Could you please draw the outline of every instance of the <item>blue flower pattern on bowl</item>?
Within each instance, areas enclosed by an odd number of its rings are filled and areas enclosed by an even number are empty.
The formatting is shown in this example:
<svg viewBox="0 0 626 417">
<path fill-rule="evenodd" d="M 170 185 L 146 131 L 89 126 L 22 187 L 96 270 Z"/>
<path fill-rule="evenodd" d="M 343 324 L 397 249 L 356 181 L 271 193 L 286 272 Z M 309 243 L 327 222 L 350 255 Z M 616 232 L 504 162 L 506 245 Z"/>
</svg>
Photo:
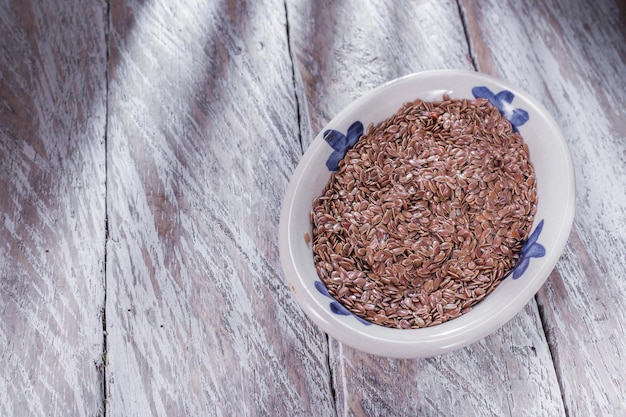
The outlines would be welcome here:
<svg viewBox="0 0 626 417">
<path fill-rule="evenodd" d="M 339 162 L 344 158 L 347 151 L 355 145 L 363 134 L 363 125 L 360 121 L 356 121 L 350 125 L 345 135 L 337 130 L 331 129 L 325 131 L 323 137 L 333 150 L 325 164 L 330 171 L 337 171 Z M 518 127 L 526 123 L 529 119 L 528 112 L 520 108 L 513 108 L 512 103 L 515 97 L 513 93 L 507 90 L 494 94 L 488 87 L 478 86 L 471 90 L 475 98 L 486 98 L 508 119 L 512 126 L 514 131 L 518 132 Z M 519 259 L 510 274 L 514 280 L 520 278 L 528 268 L 531 258 L 537 258 L 545 256 L 546 252 L 544 246 L 537 242 L 545 221 L 541 220 L 522 248 Z M 319 281 L 315 281 L 315 288 L 322 294 L 332 300 L 329 306 L 331 312 L 338 315 L 353 316 L 365 325 L 373 324 L 351 313 L 332 296 L 324 284 Z"/>
<path fill-rule="evenodd" d="M 362 323 L 366 325 L 370 325 L 373 324 L 355 315 L 349 311 L 334 298 L 328 291 L 327 287 L 320 281 L 315 280 L 315 285 L 316 289 L 323 295 L 333 300 L 329 305 L 331 312 L 338 315 L 353 316 Z"/>
<path fill-rule="evenodd" d="M 520 253 L 519 258 L 515 266 L 511 272 L 513 279 L 517 279 L 521 277 L 528 267 L 531 258 L 537 258 L 545 256 L 546 252 L 545 247 L 539 243 L 537 241 L 542 231 L 544 223 L 543 218 L 539 223 L 536 228 L 531 234 L 524 245 Z"/>
<path fill-rule="evenodd" d="M 362 135 L 364 130 L 363 125 L 360 121 L 355 121 L 348 129 L 347 133 L 345 135 L 337 130 L 330 129 L 325 131 L 323 136 L 325 141 L 332 147 L 333 151 L 326 163 L 327 168 L 331 171 L 338 171 L 338 164 L 344 157 L 347 151 L 354 146 Z"/>
<path fill-rule="evenodd" d="M 518 132 L 518 128 L 529 120 L 529 116 L 527 111 L 520 108 L 514 108 L 512 104 L 515 97 L 513 93 L 507 90 L 504 90 L 494 94 L 490 89 L 484 86 L 477 86 L 471 89 L 475 98 L 484 98 L 489 100 L 509 121 L 513 127 L 514 132 Z"/>
</svg>

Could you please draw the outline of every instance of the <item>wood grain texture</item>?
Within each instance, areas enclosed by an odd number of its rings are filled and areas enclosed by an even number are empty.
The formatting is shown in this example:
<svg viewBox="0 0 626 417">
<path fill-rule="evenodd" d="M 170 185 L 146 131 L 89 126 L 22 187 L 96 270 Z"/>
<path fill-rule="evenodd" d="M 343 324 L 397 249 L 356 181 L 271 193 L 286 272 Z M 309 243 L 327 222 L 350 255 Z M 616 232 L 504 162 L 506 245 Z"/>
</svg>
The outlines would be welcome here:
<svg viewBox="0 0 626 417">
<path fill-rule="evenodd" d="M 335 340 L 331 342 L 332 363 L 334 371 L 333 381 L 340 388 L 337 403 L 339 416 L 446 416 L 461 415 L 469 417 L 478 416 L 561 416 L 566 414 L 559 400 L 558 382 L 550 361 L 550 353 L 543 333 L 536 330 L 541 327 L 535 304 L 530 302 L 524 310 L 494 334 L 466 348 L 453 353 L 426 359 L 410 360 L 396 360 L 361 354 Z"/>
<path fill-rule="evenodd" d="M 0 0 L 0 416 L 444 416 L 625 416 L 626 262 L 626 109 L 626 8 L 624 0 L 428 1 L 193 0 L 176 4 L 163 0 L 50 0 L 45 2 Z M 577 211 L 573 232 L 556 269 L 533 301 L 496 333 L 462 350 L 426 360 L 396 360 L 363 354 L 327 337 L 304 316 L 284 282 L 278 257 L 277 232 L 282 196 L 295 165 L 318 131 L 351 101 L 384 82 L 409 73 L 438 68 L 475 69 L 504 78 L 538 98 L 558 120 L 569 143 L 576 171 Z"/>
<path fill-rule="evenodd" d="M 107 255 L 107 413 L 112 416 L 288 416 L 333 415 L 326 336 L 305 319 L 283 281 L 278 255 L 277 238 L 280 204 L 289 177 L 299 157 L 297 112 L 287 40 L 285 8 L 281 2 L 191 1 L 174 7 L 165 1 L 129 2 L 111 4 L 109 127 L 108 209 L 110 238 Z"/>
<path fill-rule="evenodd" d="M 364 4 L 357 2 L 342 2 L 290 0 L 288 4 L 288 14 L 292 37 L 291 46 L 297 70 L 295 74 L 300 107 L 303 148 L 307 148 L 310 142 L 328 121 L 351 102 L 370 90 L 394 78 L 416 72 L 435 69 L 473 69 L 462 25 L 454 2 L 406 1 L 387 4 L 377 1 Z"/>
<path fill-rule="evenodd" d="M 0 6 L 0 411 L 1 416 L 95 416 L 103 411 L 102 366 L 103 338 L 102 311 L 104 304 L 105 178 L 105 96 L 106 92 L 105 5 L 98 1 L 39 2 L 1 1 Z"/>
<path fill-rule="evenodd" d="M 428 360 L 394 360 L 363 354 L 331 339 L 331 364 L 334 388 L 337 398 L 337 415 L 344 416 L 462 415 L 467 416 L 557 416 L 565 414 L 556 376 L 536 305 L 533 300 L 524 310 L 495 334 L 465 349 Z M 292 48 L 299 72 L 296 78 L 301 105 L 303 140 L 305 148 L 315 134 L 339 111 L 351 101 L 379 84 L 408 73 L 441 68 L 473 69 L 458 6 L 454 1 L 432 2 L 312 2 L 290 1 L 288 5 Z"/>
<path fill-rule="evenodd" d="M 509 79 L 539 99 L 558 121 L 568 141 L 576 170 L 576 217 L 568 245 L 556 269 L 538 296 L 568 416 L 626 415 L 626 374 L 625 359 L 626 286 L 623 276 L 626 266 L 626 193 L 623 188 L 626 183 L 626 112 L 623 105 L 626 101 L 626 21 L 622 2 L 577 0 L 573 1 L 481 2 L 463 1 L 477 62 L 483 70 Z M 492 29 L 506 26 L 506 37 Z"/>
</svg>

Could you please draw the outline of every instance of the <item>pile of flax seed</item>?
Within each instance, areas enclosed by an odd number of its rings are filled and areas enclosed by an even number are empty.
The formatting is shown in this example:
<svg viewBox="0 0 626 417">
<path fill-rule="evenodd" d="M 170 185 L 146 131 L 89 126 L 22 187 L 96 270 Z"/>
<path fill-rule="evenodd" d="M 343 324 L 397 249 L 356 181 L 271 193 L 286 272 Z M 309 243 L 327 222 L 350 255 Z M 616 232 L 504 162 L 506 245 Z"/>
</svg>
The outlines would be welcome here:
<svg viewBox="0 0 626 417">
<path fill-rule="evenodd" d="M 532 225 L 537 203 L 534 169 L 529 161 L 527 145 L 505 117 L 485 99 L 454 99 L 444 96 L 440 102 L 415 101 L 404 105 L 392 116 L 378 125 L 371 125 L 353 148 L 348 151 L 329 181 L 322 195 L 314 200 L 311 214 L 314 261 L 319 276 L 331 294 L 351 312 L 370 322 L 393 328 L 420 328 L 436 325 L 462 315 L 493 291 L 514 266 Z"/>
</svg>

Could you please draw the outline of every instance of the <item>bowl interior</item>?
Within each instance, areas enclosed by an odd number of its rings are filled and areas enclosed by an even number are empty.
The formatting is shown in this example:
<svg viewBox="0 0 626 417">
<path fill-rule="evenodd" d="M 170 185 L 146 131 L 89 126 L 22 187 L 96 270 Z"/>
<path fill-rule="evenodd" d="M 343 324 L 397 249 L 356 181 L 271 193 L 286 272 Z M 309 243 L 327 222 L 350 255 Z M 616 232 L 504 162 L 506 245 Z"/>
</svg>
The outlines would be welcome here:
<svg viewBox="0 0 626 417">
<path fill-rule="evenodd" d="M 462 71 L 430 71 L 399 78 L 376 89 L 355 101 L 336 116 L 316 137 L 298 165 L 287 190 L 282 208 L 279 240 L 281 260 L 287 281 L 305 313 L 327 333 L 345 343 L 366 352 L 393 357 L 427 357 L 453 350 L 474 342 L 494 331 L 513 317 L 533 296 L 545 281 L 557 262 L 569 235 L 574 213 L 574 177 L 571 159 L 566 143 L 558 126 L 542 105 L 514 87 L 500 80 L 478 73 Z M 517 127 L 529 149 L 537 180 L 538 201 L 533 230 L 538 231 L 537 243 L 545 247 L 545 256 L 529 258 L 528 267 L 519 278 L 506 277 L 493 292 L 474 307 L 471 312 L 439 325 L 422 329 L 402 330 L 366 324 L 352 315 L 340 315 L 332 307 L 332 299 L 322 293 L 314 282 L 320 281 L 313 263 L 311 246 L 304 237 L 306 233 L 311 234 L 310 214 L 313 200 L 321 194 L 332 174 L 325 164 L 333 150 L 323 137 L 323 132 L 330 129 L 345 133 L 353 122 L 361 121 L 366 129 L 370 123 L 378 123 L 395 113 L 402 104 L 419 98 L 430 101 L 440 100 L 445 92 L 452 98 L 475 98 L 476 94 L 488 96 L 513 121 L 518 108 L 528 113 L 528 120 Z"/>
</svg>

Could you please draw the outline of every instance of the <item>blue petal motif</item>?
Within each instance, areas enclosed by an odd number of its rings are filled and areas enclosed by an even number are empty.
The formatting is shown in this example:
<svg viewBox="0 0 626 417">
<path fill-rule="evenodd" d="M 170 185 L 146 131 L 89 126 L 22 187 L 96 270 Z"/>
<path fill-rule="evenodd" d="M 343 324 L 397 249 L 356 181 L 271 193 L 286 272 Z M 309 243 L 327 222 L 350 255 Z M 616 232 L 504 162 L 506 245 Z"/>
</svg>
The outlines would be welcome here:
<svg viewBox="0 0 626 417">
<path fill-rule="evenodd" d="M 484 98 L 489 100 L 509 121 L 513 127 L 514 132 L 518 132 L 518 127 L 526 123 L 529 119 L 529 115 L 527 111 L 520 108 L 512 108 L 512 103 L 515 97 L 513 93 L 507 90 L 500 91 L 496 95 L 488 88 L 484 86 L 477 86 L 472 89 L 472 93 L 475 98 Z"/>
<path fill-rule="evenodd" d="M 332 298 L 332 297 L 329 293 L 326 286 L 320 281 L 315 281 L 314 284 L 316 289 L 323 295 L 327 297 Z"/>
<path fill-rule="evenodd" d="M 350 315 L 354 316 L 357 320 L 366 325 L 370 325 L 373 324 L 353 314 L 331 296 L 326 286 L 320 281 L 315 281 L 314 284 L 316 289 L 323 295 L 332 299 L 333 300 L 329 305 L 331 312 L 335 314 L 340 315 L 350 316 Z"/>
<path fill-rule="evenodd" d="M 513 279 L 517 279 L 521 277 L 529 265 L 531 258 L 539 258 L 545 256 L 546 252 L 545 247 L 537 242 L 539 236 L 543 228 L 544 220 L 541 220 L 534 231 L 531 234 L 524 245 L 520 253 L 520 256 L 516 265 L 512 271 L 512 275 Z"/>
<path fill-rule="evenodd" d="M 519 108 L 517 108 L 512 111 L 510 115 L 506 115 L 513 127 L 515 131 L 518 131 L 517 127 L 522 125 L 526 123 L 529 119 L 528 112 Z"/>
<path fill-rule="evenodd" d="M 515 97 L 513 93 L 507 90 L 504 90 L 494 95 L 488 88 L 487 90 L 492 94 L 493 98 L 492 104 L 502 110 L 507 104 L 511 104 Z"/>
<path fill-rule="evenodd" d="M 330 171 L 337 171 L 339 162 L 343 159 L 347 151 L 352 148 L 363 134 L 364 129 L 363 125 L 360 121 L 356 121 L 349 127 L 346 135 L 336 130 L 330 129 L 325 131 L 323 136 L 325 141 L 332 147 L 333 151 L 326 163 L 327 166 Z"/>
<path fill-rule="evenodd" d="M 346 316 L 351 314 L 345 307 L 336 301 L 334 301 L 330 303 L 330 310 L 335 314 L 342 315 L 346 315 Z"/>
</svg>

